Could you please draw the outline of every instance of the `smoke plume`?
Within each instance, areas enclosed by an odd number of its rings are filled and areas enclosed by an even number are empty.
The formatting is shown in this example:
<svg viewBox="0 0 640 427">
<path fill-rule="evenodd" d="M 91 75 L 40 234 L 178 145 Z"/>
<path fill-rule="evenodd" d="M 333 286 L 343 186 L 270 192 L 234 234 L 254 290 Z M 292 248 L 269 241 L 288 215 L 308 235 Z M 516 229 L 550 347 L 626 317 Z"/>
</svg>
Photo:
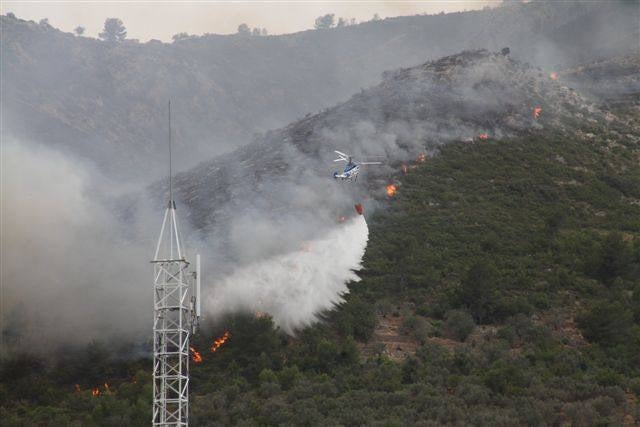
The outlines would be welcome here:
<svg viewBox="0 0 640 427">
<path fill-rule="evenodd" d="M 149 232 L 136 227 L 145 223 L 134 220 L 125 225 L 117 216 L 107 202 L 110 196 L 106 191 L 114 191 L 108 180 L 96 174 L 86 162 L 52 149 L 6 138 L 2 146 L 2 319 L 2 332 L 8 348 L 37 344 L 34 351 L 45 351 L 54 343 L 104 338 L 134 336 L 149 325 L 151 294 L 145 261 L 150 258 L 152 242 L 144 236 Z"/>
<path fill-rule="evenodd" d="M 150 261 L 166 203 L 164 197 L 145 197 L 148 192 L 129 188 L 104 177 L 87 161 L 48 147 L 9 138 L 2 145 L 2 331 L 7 348 L 31 347 L 35 351 L 48 352 L 54 345 L 85 342 L 94 339 L 134 339 L 145 341 L 152 327 L 152 279 Z M 270 178 L 263 183 L 274 191 L 245 194 L 242 199 L 225 203 L 222 210 L 228 214 L 212 229 L 196 230 L 188 219 L 198 213 L 178 202 L 179 221 L 186 254 L 192 260 L 196 251 L 202 254 L 205 271 L 203 285 L 205 316 L 210 319 L 227 312 L 240 310 L 270 314 L 282 329 L 291 333 L 318 320 L 318 315 L 341 301 L 348 282 L 359 280 L 354 272 L 359 269 L 368 234 L 365 218 L 357 217 L 336 226 L 336 205 L 349 206 L 353 215 L 353 203 L 340 187 L 326 188 L 330 178 L 293 169 L 285 180 Z M 287 205 L 287 212 L 277 207 Z"/>
</svg>

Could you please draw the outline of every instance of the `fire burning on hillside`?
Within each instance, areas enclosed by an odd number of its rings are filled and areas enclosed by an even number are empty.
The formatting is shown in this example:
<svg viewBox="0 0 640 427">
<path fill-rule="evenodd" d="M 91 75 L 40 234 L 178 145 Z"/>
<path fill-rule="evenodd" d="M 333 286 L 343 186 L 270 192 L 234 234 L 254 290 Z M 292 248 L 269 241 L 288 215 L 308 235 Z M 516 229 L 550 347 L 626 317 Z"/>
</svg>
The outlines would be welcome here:
<svg viewBox="0 0 640 427">
<path fill-rule="evenodd" d="M 203 360 L 201 354 L 193 347 L 191 346 L 189 347 L 192 354 L 192 361 L 195 363 L 201 363 L 202 361 Z"/>
<path fill-rule="evenodd" d="M 487 133 L 482 133 L 478 135 L 478 138 L 481 140 L 488 140 L 489 136 Z"/>
<path fill-rule="evenodd" d="M 540 107 L 535 107 L 533 110 L 533 115 L 536 119 L 540 117 L 542 110 L 542 108 Z"/>
<path fill-rule="evenodd" d="M 216 352 L 221 346 L 225 344 L 225 342 L 229 339 L 230 335 L 230 331 L 225 331 L 223 335 L 219 338 L 215 339 L 210 349 L 212 353 Z"/>
<path fill-rule="evenodd" d="M 386 190 L 387 196 L 392 197 L 396 195 L 397 189 L 395 185 L 391 184 L 390 184 L 386 186 Z"/>
</svg>

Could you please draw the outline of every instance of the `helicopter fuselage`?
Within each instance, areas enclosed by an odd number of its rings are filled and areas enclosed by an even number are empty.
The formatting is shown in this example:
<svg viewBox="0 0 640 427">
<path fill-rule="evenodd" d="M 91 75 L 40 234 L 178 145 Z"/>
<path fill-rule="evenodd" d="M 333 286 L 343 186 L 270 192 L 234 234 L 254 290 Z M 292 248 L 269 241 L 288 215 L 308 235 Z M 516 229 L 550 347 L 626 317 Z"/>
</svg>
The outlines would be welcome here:
<svg viewBox="0 0 640 427">
<path fill-rule="evenodd" d="M 360 166 L 354 163 L 350 162 L 345 167 L 342 173 L 334 172 L 333 176 L 335 179 L 346 180 L 356 179 L 360 169 Z"/>
</svg>

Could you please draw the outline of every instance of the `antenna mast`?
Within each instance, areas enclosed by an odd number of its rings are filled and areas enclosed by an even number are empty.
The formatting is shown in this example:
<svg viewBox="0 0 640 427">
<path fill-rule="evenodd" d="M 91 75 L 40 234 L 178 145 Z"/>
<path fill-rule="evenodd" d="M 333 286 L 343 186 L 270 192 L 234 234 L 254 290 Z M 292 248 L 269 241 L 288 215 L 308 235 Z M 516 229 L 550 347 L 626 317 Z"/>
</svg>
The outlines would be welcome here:
<svg viewBox="0 0 640 427">
<path fill-rule="evenodd" d="M 153 372 L 153 405 L 152 426 L 188 426 L 189 404 L 189 341 L 190 333 L 195 333 L 200 318 L 200 255 L 196 256 L 196 270 L 190 269 L 190 264 L 182 250 L 179 233 L 175 202 L 173 198 L 171 144 L 171 115 L 169 103 L 169 202 L 166 208 L 153 260 L 154 278 L 154 313 L 153 336 L 154 353 Z"/>
<path fill-rule="evenodd" d="M 168 104 L 168 132 L 169 154 L 169 205 L 173 204 L 172 178 L 172 148 L 171 144 L 172 142 L 171 121 L 171 102 L 169 99 Z"/>
</svg>

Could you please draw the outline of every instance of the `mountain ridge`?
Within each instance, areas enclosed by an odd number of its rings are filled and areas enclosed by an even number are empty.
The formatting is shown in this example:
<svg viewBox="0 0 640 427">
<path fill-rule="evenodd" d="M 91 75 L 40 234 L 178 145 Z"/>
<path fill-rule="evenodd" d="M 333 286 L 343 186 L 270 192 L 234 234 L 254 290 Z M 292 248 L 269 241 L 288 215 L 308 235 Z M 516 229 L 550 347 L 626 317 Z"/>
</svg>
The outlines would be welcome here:
<svg viewBox="0 0 640 427">
<path fill-rule="evenodd" d="M 2 16 L 3 118 L 8 132 L 19 138 L 27 138 L 79 154 L 90 159 L 110 174 L 131 177 L 136 175 L 140 164 L 151 162 L 159 175 L 163 157 L 158 149 L 166 138 L 166 101 L 174 99 L 174 124 L 177 162 L 186 168 L 203 157 L 209 157 L 250 142 L 254 134 L 282 126 L 307 112 L 317 111 L 339 102 L 359 89 L 376 83 L 383 71 L 417 63 L 425 58 L 435 58 L 470 48 L 511 46 L 515 56 L 534 60 L 540 65 L 584 63 L 599 57 L 633 50 L 636 11 L 623 3 L 560 5 L 552 7 L 542 1 L 526 5 L 445 15 L 404 17 L 324 31 L 309 31 L 292 35 L 263 37 L 207 36 L 177 41 L 171 44 L 126 42 L 115 46 L 95 40 L 63 33 L 49 27 Z M 555 43 L 550 40 L 556 30 L 573 22 L 578 32 Z M 588 46 L 576 43 L 582 36 L 589 37 Z M 592 23 L 588 29 L 578 25 L 585 19 Z M 619 24 L 612 28 L 604 24 L 613 20 Z"/>
<path fill-rule="evenodd" d="M 243 201 L 267 198 L 280 189 L 273 181 L 298 181 L 298 174 L 310 174 L 321 179 L 321 184 L 312 183 L 312 187 L 325 197 L 327 193 L 317 188 L 331 182 L 332 150 L 344 150 L 362 159 L 383 155 L 383 166 L 364 171 L 363 183 L 347 193 L 359 200 L 385 198 L 384 188 L 393 178 L 402 163 L 410 163 L 421 153 L 433 155 L 442 145 L 457 141 L 482 142 L 481 135 L 498 140 L 549 127 L 568 135 L 583 128 L 583 123 L 605 123 L 612 128 L 626 126 L 616 116 L 600 110 L 596 105 L 542 71 L 515 60 L 500 52 L 477 50 L 454 55 L 406 69 L 386 73 L 382 83 L 355 95 L 349 100 L 315 115 L 310 115 L 279 130 L 269 132 L 264 138 L 230 153 L 202 163 L 190 171 L 178 174 L 175 179 L 176 192 L 188 208 L 187 218 L 197 228 L 214 226 L 211 220 L 220 214 L 229 219 L 241 208 Z M 229 194 L 233 194 L 234 206 L 229 212 L 222 213 Z M 293 209 L 287 202 L 275 197 L 282 205 L 273 207 L 277 210 Z M 343 186 L 337 186 L 334 191 L 346 194 Z M 338 203 L 338 198 L 329 197 L 326 203 Z M 163 192 L 162 185 L 153 189 L 155 194 Z M 535 118 L 536 108 L 540 109 L 540 117 Z M 322 204 L 318 199 L 310 205 Z"/>
</svg>

